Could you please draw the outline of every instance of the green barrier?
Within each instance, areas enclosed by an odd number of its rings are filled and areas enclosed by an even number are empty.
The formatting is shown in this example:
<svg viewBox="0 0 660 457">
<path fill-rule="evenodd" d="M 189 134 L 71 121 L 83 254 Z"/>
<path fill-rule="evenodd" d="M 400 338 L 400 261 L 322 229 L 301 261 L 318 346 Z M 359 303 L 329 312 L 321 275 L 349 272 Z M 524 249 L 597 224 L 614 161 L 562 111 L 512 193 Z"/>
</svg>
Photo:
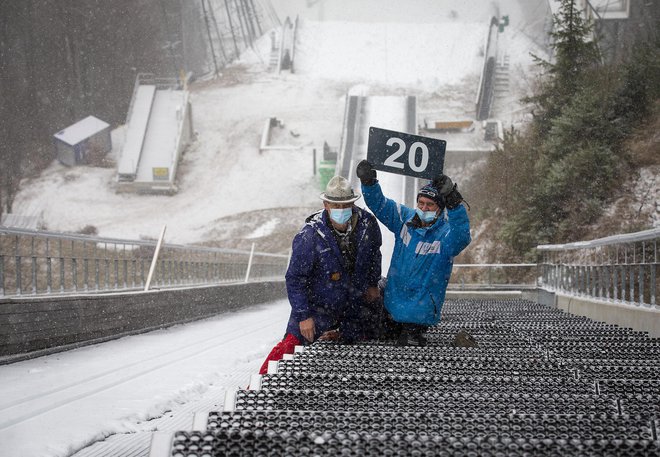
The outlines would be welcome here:
<svg viewBox="0 0 660 457">
<path fill-rule="evenodd" d="M 325 190 L 330 179 L 335 175 L 336 165 L 336 161 L 321 161 L 319 165 L 319 182 L 320 188 L 323 192 Z"/>
</svg>

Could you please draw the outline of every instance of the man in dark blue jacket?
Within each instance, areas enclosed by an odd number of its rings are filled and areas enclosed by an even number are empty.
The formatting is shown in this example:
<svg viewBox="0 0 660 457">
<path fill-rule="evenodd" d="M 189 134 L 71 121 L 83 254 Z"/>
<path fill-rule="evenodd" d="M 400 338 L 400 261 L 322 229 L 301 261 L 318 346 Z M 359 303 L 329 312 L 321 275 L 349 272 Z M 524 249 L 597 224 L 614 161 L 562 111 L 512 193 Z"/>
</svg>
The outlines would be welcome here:
<svg viewBox="0 0 660 457">
<path fill-rule="evenodd" d="M 261 373 L 266 372 L 268 360 L 278 360 L 286 353 L 293 353 L 295 345 L 312 342 L 318 339 L 351 341 L 375 337 L 380 318 L 378 307 L 381 303 L 378 284 L 381 274 L 381 234 L 375 216 L 353 204 L 361 197 L 355 193 L 346 179 L 336 175 L 329 181 L 325 192 L 320 196 L 324 203 L 324 209 L 308 217 L 302 229 L 294 238 L 292 246 L 292 255 L 286 275 L 286 284 L 289 301 L 292 308 L 284 339 L 273 349 L 262 366 Z"/>
<path fill-rule="evenodd" d="M 395 236 L 395 243 L 384 293 L 384 305 L 393 321 L 400 324 L 399 344 L 404 344 L 426 345 L 424 333 L 427 328 L 439 322 L 446 291 L 453 264 L 453 259 L 471 242 L 469 221 L 462 197 L 449 177 L 443 175 L 420 189 L 417 196 L 417 208 L 413 209 L 385 197 L 376 178 L 376 172 L 368 161 L 364 160 L 357 165 L 357 175 L 361 181 L 366 204 L 376 216 Z"/>
</svg>

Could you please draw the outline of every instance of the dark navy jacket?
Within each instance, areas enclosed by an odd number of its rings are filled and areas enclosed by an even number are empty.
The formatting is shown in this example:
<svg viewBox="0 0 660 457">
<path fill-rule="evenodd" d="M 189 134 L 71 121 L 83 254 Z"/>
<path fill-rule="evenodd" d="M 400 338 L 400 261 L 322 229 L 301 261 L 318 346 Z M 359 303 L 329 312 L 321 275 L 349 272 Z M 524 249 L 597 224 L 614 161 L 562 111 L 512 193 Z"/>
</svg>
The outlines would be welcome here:
<svg viewBox="0 0 660 457">
<path fill-rule="evenodd" d="M 368 287 L 376 287 L 381 276 L 381 235 L 378 223 L 373 215 L 359 207 L 353 207 L 353 230 L 356 242 L 356 258 L 352 275 L 348 270 L 334 235 L 328 214 L 324 209 L 308 217 L 304 226 L 294 238 L 292 246 L 292 256 L 286 275 L 286 283 L 288 296 L 292 309 L 286 332 L 296 336 L 301 341 L 305 341 L 300 332 L 299 323 L 310 317 L 314 318 L 315 326 L 315 339 L 327 330 L 339 327 L 341 335 L 349 341 L 363 337 L 370 317 L 372 306 L 365 303 L 362 297 Z"/>
</svg>

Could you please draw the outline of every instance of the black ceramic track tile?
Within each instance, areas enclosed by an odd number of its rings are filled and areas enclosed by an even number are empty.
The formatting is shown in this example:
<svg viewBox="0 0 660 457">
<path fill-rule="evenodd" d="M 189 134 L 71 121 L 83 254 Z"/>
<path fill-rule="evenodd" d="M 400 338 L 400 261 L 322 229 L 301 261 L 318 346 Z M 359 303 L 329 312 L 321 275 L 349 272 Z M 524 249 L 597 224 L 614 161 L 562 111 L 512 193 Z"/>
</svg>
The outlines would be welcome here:
<svg viewBox="0 0 660 457">
<path fill-rule="evenodd" d="M 261 390 L 236 392 L 236 411 L 209 413 L 207 432 L 177 432 L 172 449 L 171 456 L 216 455 L 374 455 L 575 456 L 639 456 L 660 455 L 658 436 L 660 413 L 658 370 L 660 363 L 660 339 L 650 339 L 646 334 L 572 315 L 530 301 L 514 300 L 447 300 L 440 324 L 428 330 L 428 347 L 400 347 L 391 340 L 362 341 L 355 344 L 315 343 L 278 366 L 278 373 L 263 376 Z M 477 348 L 454 348 L 451 341 L 460 328 L 468 331 L 480 342 Z"/>
</svg>

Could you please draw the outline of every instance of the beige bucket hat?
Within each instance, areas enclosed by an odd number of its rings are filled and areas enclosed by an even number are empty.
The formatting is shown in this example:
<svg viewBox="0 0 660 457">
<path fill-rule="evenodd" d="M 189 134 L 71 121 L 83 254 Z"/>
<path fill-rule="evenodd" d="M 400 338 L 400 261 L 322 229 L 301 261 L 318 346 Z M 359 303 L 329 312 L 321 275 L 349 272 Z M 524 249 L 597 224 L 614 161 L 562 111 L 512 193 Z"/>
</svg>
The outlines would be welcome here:
<svg viewBox="0 0 660 457">
<path fill-rule="evenodd" d="M 320 198 L 325 201 L 332 203 L 351 203 L 356 201 L 362 196 L 359 194 L 355 194 L 348 180 L 341 176 L 334 176 L 327 184 L 325 192 L 320 194 Z"/>
</svg>

